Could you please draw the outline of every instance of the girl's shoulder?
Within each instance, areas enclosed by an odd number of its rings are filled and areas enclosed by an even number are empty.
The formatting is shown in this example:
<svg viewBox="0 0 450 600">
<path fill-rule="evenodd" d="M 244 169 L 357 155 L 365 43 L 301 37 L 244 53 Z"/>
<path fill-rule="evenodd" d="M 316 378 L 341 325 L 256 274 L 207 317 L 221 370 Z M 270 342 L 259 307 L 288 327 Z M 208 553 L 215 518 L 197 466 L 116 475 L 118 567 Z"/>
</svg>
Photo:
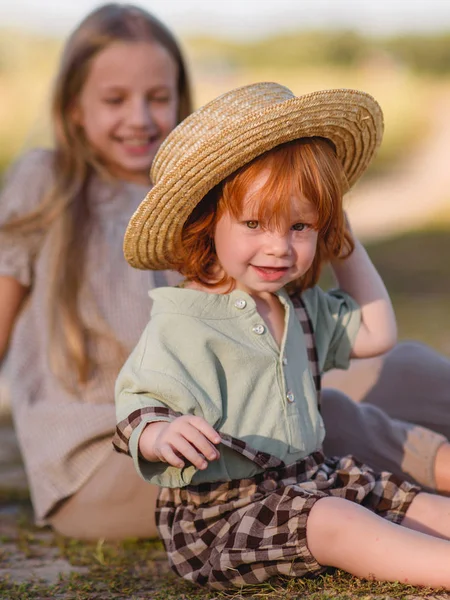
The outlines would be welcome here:
<svg viewBox="0 0 450 600">
<path fill-rule="evenodd" d="M 43 148 L 34 148 L 19 156 L 12 164 L 6 172 L 6 180 L 8 181 L 20 175 L 30 175 L 32 174 L 39 178 L 41 178 L 47 174 L 47 176 L 52 174 L 53 170 L 54 154 L 54 150 Z"/>
<path fill-rule="evenodd" d="M 51 188 L 53 180 L 54 151 L 48 149 L 37 148 L 29 151 L 18 158 L 7 170 L 2 187 L 0 202 L 0 222 L 4 222 L 11 218 L 25 214 L 35 209 L 41 202 L 46 192 Z"/>
</svg>

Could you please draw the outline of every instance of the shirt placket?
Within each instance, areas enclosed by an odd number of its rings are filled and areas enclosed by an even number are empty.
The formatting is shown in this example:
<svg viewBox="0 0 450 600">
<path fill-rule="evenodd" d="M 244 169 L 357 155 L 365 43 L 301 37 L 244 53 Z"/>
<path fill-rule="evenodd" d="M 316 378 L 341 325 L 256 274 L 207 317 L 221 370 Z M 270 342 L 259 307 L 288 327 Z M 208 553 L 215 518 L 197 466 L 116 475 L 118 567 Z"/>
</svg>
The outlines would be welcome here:
<svg viewBox="0 0 450 600">
<path fill-rule="evenodd" d="M 291 435 L 288 421 L 289 417 L 295 410 L 292 406 L 295 402 L 294 392 L 288 384 L 285 371 L 289 361 L 285 355 L 285 349 L 288 326 L 290 315 L 289 305 L 281 299 L 285 312 L 285 328 L 281 347 L 279 348 L 267 327 L 263 319 L 255 308 L 250 316 L 248 325 L 252 338 L 256 344 L 269 348 L 274 354 L 277 360 L 277 378 L 279 390 L 279 397 L 281 412 L 280 417 L 283 421 L 286 439 L 290 445 L 292 442 Z M 249 309 L 247 300 L 242 296 L 235 299 L 233 304 L 235 309 L 239 311 L 245 311 Z"/>
</svg>

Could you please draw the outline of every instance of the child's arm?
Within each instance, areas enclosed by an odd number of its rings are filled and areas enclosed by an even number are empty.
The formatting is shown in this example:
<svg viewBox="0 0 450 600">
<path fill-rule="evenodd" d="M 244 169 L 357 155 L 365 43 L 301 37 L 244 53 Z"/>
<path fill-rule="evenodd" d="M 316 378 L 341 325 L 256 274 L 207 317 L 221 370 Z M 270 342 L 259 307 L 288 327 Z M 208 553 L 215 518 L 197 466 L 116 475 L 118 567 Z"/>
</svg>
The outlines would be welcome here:
<svg viewBox="0 0 450 600">
<path fill-rule="evenodd" d="M 5 276 L 0 276 L 0 362 L 6 351 L 13 327 L 23 301 L 29 290 L 13 278 Z"/>
<path fill-rule="evenodd" d="M 181 457 L 183 457 L 192 463 L 197 469 L 206 469 L 209 463 L 204 459 L 213 460 L 219 459 L 219 453 L 214 444 L 220 443 L 220 436 L 203 418 L 192 415 L 183 415 L 170 422 L 154 422 L 147 425 L 140 436 L 139 441 L 139 451 L 142 457 L 151 462 L 165 462 L 177 468 L 183 468 L 185 464 Z"/>
<path fill-rule="evenodd" d="M 338 283 L 339 288 L 348 293 L 359 305 L 361 309 L 361 324 L 353 346 L 351 356 L 358 358 L 368 357 L 384 353 L 394 346 L 397 340 L 397 331 L 395 315 L 387 290 L 382 280 L 361 243 L 355 239 L 355 250 L 347 259 L 337 259 L 332 261 L 331 265 Z"/>
</svg>

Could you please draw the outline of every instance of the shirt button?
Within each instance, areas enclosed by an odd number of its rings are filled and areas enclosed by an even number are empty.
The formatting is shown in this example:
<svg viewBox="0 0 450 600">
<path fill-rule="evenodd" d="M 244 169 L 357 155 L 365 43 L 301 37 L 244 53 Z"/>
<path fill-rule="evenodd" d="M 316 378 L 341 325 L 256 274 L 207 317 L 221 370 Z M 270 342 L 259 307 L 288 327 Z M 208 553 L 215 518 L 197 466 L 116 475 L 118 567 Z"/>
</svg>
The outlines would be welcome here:
<svg viewBox="0 0 450 600">
<path fill-rule="evenodd" d="M 253 332 L 258 335 L 262 335 L 265 331 L 265 327 L 263 325 L 259 324 L 260 325 L 255 325 L 252 329 Z"/>
<path fill-rule="evenodd" d="M 289 403 L 293 403 L 295 400 L 294 394 L 290 391 L 288 391 L 286 395 L 287 400 Z"/>
<path fill-rule="evenodd" d="M 247 304 L 246 300 L 243 299 L 239 299 L 235 301 L 234 305 L 237 309 L 241 309 L 241 310 L 245 308 Z"/>
<path fill-rule="evenodd" d="M 288 363 L 287 358 L 284 356 L 282 359 L 282 363 L 285 367 Z"/>
</svg>

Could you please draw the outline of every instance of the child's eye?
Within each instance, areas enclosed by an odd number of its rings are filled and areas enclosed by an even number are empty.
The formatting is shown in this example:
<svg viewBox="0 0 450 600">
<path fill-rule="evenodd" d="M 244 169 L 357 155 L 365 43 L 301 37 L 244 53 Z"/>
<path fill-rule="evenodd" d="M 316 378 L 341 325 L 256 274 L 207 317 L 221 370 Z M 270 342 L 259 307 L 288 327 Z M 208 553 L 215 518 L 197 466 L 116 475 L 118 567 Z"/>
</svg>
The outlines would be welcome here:
<svg viewBox="0 0 450 600">
<path fill-rule="evenodd" d="M 122 103 L 123 99 L 120 97 L 110 97 L 103 99 L 104 103 L 112 105 L 118 105 Z"/>
<path fill-rule="evenodd" d="M 254 220 L 248 220 L 250 221 L 245 221 L 246 226 L 250 229 L 257 229 L 259 224 L 258 221 Z"/>
<path fill-rule="evenodd" d="M 161 104 L 165 104 L 169 102 L 170 101 L 170 97 L 167 95 L 160 95 L 158 96 L 154 96 L 150 98 L 150 102 L 160 103 Z"/>
<path fill-rule="evenodd" d="M 303 231 L 308 228 L 308 225 L 304 223 L 297 223 L 292 226 L 292 228 L 293 230 L 298 231 Z"/>
</svg>

